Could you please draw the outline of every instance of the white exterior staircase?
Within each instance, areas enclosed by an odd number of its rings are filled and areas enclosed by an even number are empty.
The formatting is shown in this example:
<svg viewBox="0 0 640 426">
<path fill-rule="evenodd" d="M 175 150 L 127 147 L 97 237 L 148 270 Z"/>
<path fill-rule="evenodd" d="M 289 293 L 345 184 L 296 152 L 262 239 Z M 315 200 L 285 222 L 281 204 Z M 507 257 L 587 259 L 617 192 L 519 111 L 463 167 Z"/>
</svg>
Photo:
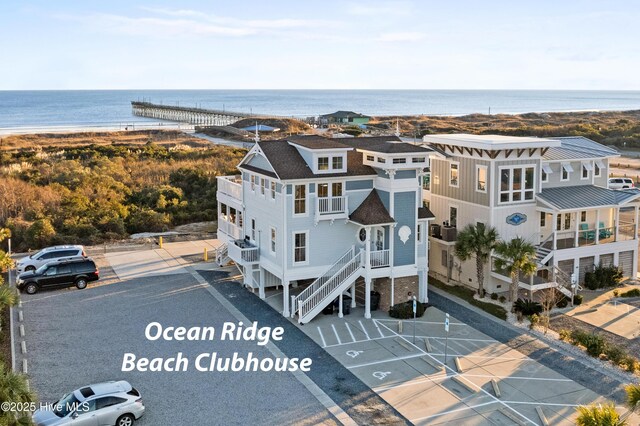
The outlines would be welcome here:
<svg viewBox="0 0 640 426">
<path fill-rule="evenodd" d="M 296 297 L 292 297 L 292 303 L 291 318 L 298 314 L 298 322 L 302 324 L 310 321 L 338 297 L 350 287 L 361 274 L 363 264 L 361 252 L 356 252 L 354 245 L 322 275 L 318 278 Z"/>
<path fill-rule="evenodd" d="M 221 267 L 222 267 L 228 264 L 231 260 L 228 256 L 228 248 L 227 243 L 224 243 L 216 249 L 215 256 L 215 260 L 217 264 Z"/>
</svg>

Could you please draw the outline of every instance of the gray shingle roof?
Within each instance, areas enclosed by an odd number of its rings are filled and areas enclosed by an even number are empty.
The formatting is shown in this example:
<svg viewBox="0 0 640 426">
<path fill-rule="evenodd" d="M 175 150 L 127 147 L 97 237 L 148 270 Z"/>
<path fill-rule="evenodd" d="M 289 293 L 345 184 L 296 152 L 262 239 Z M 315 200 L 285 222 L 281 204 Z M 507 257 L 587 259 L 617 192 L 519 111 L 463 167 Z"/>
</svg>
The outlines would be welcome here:
<svg viewBox="0 0 640 426">
<path fill-rule="evenodd" d="M 559 137 L 554 139 L 561 141 L 561 147 L 551 147 L 544 156 L 544 160 L 568 160 L 575 159 L 600 158 L 619 155 L 619 152 L 613 148 L 606 146 L 582 136 L 573 136 L 569 137 Z"/>
<path fill-rule="evenodd" d="M 349 218 L 351 221 L 362 225 L 373 225 L 395 223 L 395 220 L 390 215 L 388 211 L 382 202 L 377 191 L 373 189 L 364 201 L 351 214 Z"/>
<path fill-rule="evenodd" d="M 545 188 L 537 196 L 538 200 L 545 202 L 553 206 L 559 210 L 565 210 L 584 209 L 602 206 L 612 206 L 619 205 L 640 197 L 640 190 L 612 190 L 601 187 L 590 185 L 583 185 L 581 186 L 576 186 L 549 188 Z"/>
<path fill-rule="evenodd" d="M 370 118 L 370 117 L 362 114 L 351 111 L 348 111 L 340 110 L 333 113 L 328 114 L 320 115 L 320 117 L 327 118 L 347 118 L 351 117 L 358 118 Z"/>
<path fill-rule="evenodd" d="M 435 215 L 426 207 L 420 207 L 418 210 L 418 219 L 435 219 Z"/>
</svg>

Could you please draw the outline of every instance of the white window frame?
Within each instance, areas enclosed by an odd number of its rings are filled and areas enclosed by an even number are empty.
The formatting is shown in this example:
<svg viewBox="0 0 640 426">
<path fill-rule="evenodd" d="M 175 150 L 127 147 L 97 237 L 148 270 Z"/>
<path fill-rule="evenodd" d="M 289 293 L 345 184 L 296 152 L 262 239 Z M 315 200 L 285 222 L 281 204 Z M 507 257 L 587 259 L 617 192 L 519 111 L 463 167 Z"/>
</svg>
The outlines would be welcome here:
<svg viewBox="0 0 640 426">
<path fill-rule="evenodd" d="M 345 170 L 345 164 L 346 160 L 344 156 L 343 155 L 340 155 L 336 156 L 332 156 L 330 162 L 331 160 L 330 166 L 332 171 L 341 171 Z M 334 163 L 336 159 L 340 158 L 341 163 L 341 167 L 338 168 L 334 167 L 335 163 Z"/>
<path fill-rule="evenodd" d="M 449 225 L 457 228 L 460 217 L 460 210 L 459 205 L 455 204 L 451 204 L 449 205 L 448 214 L 448 220 Z M 456 222 L 455 226 L 453 225 L 452 225 L 451 216 L 451 212 L 452 208 L 456 210 Z"/>
<path fill-rule="evenodd" d="M 307 216 L 309 211 L 309 185 L 305 183 L 303 184 L 293 184 L 292 191 L 293 208 L 292 213 L 294 217 L 300 217 Z M 300 213 L 296 213 L 296 200 L 297 202 L 296 193 L 296 186 L 304 186 L 305 188 L 304 206 L 305 206 L 304 212 Z"/>
<path fill-rule="evenodd" d="M 476 192 L 483 193 L 487 193 L 488 179 L 488 167 L 485 165 L 476 165 L 476 171 L 475 176 L 476 174 L 475 183 L 475 188 Z M 479 178 L 479 174 L 480 170 L 484 170 L 484 189 L 479 189 L 479 185 L 480 181 Z"/>
<path fill-rule="evenodd" d="M 375 156 L 367 154 L 365 158 L 366 158 L 366 161 L 375 162 Z"/>
<path fill-rule="evenodd" d="M 316 165 L 316 169 L 320 172 L 326 172 L 330 170 L 331 166 L 331 157 L 329 156 L 321 156 L 317 157 Z M 326 159 L 327 162 L 326 167 L 327 168 L 320 168 L 320 160 L 322 159 Z"/>
<path fill-rule="evenodd" d="M 251 191 L 255 193 L 255 189 L 256 183 L 255 185 L 256 177 L 256 176 L 252 174 L 250 176 L 250 187 Z"/>
<path fill-rule="evenodd" d="M 275 181 L 270 181 L 270 188 L 271 196 L 271 200 L 275 201 L 276 195 L 276 189 L 277 185 Z"/>
<path fill-rule="evenodd" d="M 303 230 L 301 231 L 292 231 L 292 261 L 293 265 L 305 265 L 309 263 L 309 230 Z M 296 234 L 305 234 L 305 261 L 297 261 L 295 256 L 296 252 Z"/>
<path fill-rule="evenodd" d="M 596 160 L 594 163 L 594 177 L 602 177 L 602 170 L 606 168 L 604 162 L 600 160 Z M 597 168 L 598 173 L 596 174 L 595 172 Z"/>
<path fill-rule="evenodd" d="M 581 180 L 586 180 L 590 179 L 590 171 L 594 169 L 593 168 L 592 164 L 589 162 L 582 162 L 581 165 Z M 586 172 L 586 178 L 584 175 L 585 170 Z"/>
<path fill-rule="evenodd" d="M 550 165 L 546 164 L 542 164 L 544 165 L 541 165 L 541 183 L 548 183 L 549 181 L 549 175 L 554 172 L 553 171 Z"/>
<path fill-rule="evenodd" d="M 571 179 L 571 173 L 574 171 L 570 163 L 562 163 L 561 165 L 561 169 L 560 180 L 563 181 L 570 181 Z M 567 176 L 567 178 L 564 178 L 564 174 L 566 170 Z"/>
<path fill-rule="evenodd" d="M 543 211 L 540 212 L 539 220 L 539 224 L 540 228 L 546 228 L 546 219 L 547 213 Z"/>
<path fill-rule="evenodd" d="M 276 254 L 277 242 L 277 229 L 271 225 L 270 230 L 270 253 L 274 255 Z"/>
<path fill-rule="evenodd" d="M 252 217 L 251 219 L 250 217 L 250 240 L 255 243 L 256 239 L 256 234 L 257 224 L 256 219 Z"/>
<path fill-rule="evenodd" d="M 418 222 L 417 224 L 416 233 L 416 238 L 418 243 L 422 243 L 422 227 L 423 229 L 422 223 Z"/>
<path fill-rule="evenodd" d="M 393 164 L 405 164 L 407 163 L 407 159 L 404 157 L 400 157 L 396 158 L 393 158 L 392 163 Z"/>
<path fill-rule="evenodd" d="M 268 185 L 268 179 L 261 177 L 260 180 L 261 195 L 264 197 L 266 197 L 266 189 Z"/>
<path fill-rule="evenodd" d="M 449 163 L 449 186 L 458 188 L 460 183 L 460 163 L 458 162 L 452 161 L 450 162 Z M 457 174 L 456 182 L 454 185 L 452 182 L 452 177 L 453 165 L 455 165 Z"/>
<path fill-rule="evenodd" d="M 425 163 L 426 161 L 426 157 L 412 157 L 412 163 Z"/>
<path fill-rule="evenodd" d="M 528 203 L 535 202 L 536 184 L 535 174 L 536 172 L 536 164 L 520 164 L 522 165 L 506 166 L 499 167 L 498 176 L 498 205 Z M 521 189 L 517 190 L 513 190 L 514 174 L 515 169 L 521 169 L 522 185 Z M 502 174 L 503 170 L 510 170 L 509 179 L 509 189 L 505 191 L 502 190 Z M 532 189 L 526 189 L 526 170 L 530 168 L 533 169 L 532 185 L 533 183 Z M 513 193 L 519 192 L 521 196 L 520 200 L 513 200 Z M 502 201 L 502 194 L 507 193 L 509 194 L 509 200 L 505 201 Z M 526 199 L 526 192 L 532 192 L 532 199 Z"/>
</svg>

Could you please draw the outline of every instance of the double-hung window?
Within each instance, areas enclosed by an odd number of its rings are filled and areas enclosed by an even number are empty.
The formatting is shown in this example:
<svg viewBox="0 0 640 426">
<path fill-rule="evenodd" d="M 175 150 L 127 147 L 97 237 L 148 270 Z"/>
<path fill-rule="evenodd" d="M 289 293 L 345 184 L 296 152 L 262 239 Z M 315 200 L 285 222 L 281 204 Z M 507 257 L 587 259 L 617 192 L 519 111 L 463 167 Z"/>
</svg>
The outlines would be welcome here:
<svg viewBox="0 0 640 426">
<path fill-rule="evenodd" d="M 271 180 L 270 185 L 271 199 L 274 200 L 275 200 L 276 196 L 276 182 L 272 181 Z"/>
<path fill-rule="evenodd" d="M 302 184 L 303 185 L 294 185 L 294 214 L 306 214 L 306 185 Z"/>
<path fill-rule="evenodd" d="M 268 180 L 263 178 L 261 178 L 261 195 L 265 196 L 266 189 L 268 185 Z"/>
<path fill-rule="evenodd" d="M 563 163 L 561 167 L 561 181 L 566 181 L 570 180 L 570 175 L 573 171 L 573 169 L 570 163 Z"/>
<path fill-rule="evenodd" d="M 256 176 L 252 175 L 250 177 L 250 185 L 251 191 L 255 191 L 256 181 Z"/>
<path fill-rule="evenodd" d="M 481 165 L 476 165 L 476 191 L 486 193 L 487 191 L 487 166 Z"/>
<path fill-rule="evenodd" d="M 294 235 L 294 263 L 302 263 L 307 262 L 308 254 L 308 247 L 307 243 L 308 232 L 295 232 Z"/>
<path fill-rule="evenodd" d="M 318 160 L 318 170 L 322 171 L 326 171 L 329 170 L 329 157 L 319 157 Z"/>
<path fill-rule="evenodd" d="M 343 157 L 339 156 L 337 156 L 332 158 L 332 169 L 335 170 L 342 170 L 343 168 Z"/>
<path fill-rule="evenodd" d="M 592 169 L 593 171 L 593 166 L 591 162 L 583 162 L 581 166 L 581 179 L 584 180 L 589 179 L 589 173 Z"/>
<path fill-rule="evenodd" d="M 459 163 L 457 162 L 451 162 L 449 166 L 449 178 L 450 186 L 457 187 L 459 186 Z"/>
<path fill-rule="evenodd" d="M 275 254 L 276 252 L 276 230 L 274 227 L 270 227 L 270 250 L 272 254 Z"/>
</svg>

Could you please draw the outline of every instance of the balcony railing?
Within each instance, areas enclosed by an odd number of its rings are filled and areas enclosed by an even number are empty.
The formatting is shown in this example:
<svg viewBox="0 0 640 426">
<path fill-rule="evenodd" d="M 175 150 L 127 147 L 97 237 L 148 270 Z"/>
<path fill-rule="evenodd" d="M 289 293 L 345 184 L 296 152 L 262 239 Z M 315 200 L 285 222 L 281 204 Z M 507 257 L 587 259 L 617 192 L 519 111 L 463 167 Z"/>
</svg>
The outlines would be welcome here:
<svg viewBox="0 0 640 426">
<path fill-rule="evenodd" d="M 259 248 L 255 246 L 246 240 L 237 239 L 228 244 L 228 256 L 235 262 L 243 265 L 258 262 L 259 258 Z"/>
<path fill-rule="evenodd" d="M 231 197 L 237 200 L 242 200 L 242 181 L 240 176 L 223 176 L 217 178 L 218 187 L 217 188 L 219 192 L 226 194 Z"/>
<path fill-rule="evenodd" d="M 384 250 L 378 250 L 370 252 L 370 262 L 371 268 L 377 268 L 386 267 L 390 266 L 390 250 L 386 249 Z"/>
<path fill-rule="evenodd" d="M 342 196 L 338 197 L 317 197 L 317 210 L 318 214 L 323 215 L 330 215 L 335 214 L 346 213 L 347 205 L 347 196 Z"/>
<path fill-rule="evenodd" d="M 223 219 L 219 217 L 218 224 L 218 231 L 226 234 L 232 239 L 240 239 L 242 236 L 242 229 L 234 224 Z"/>
<path fill-rule="evenodd" d="M 558 250 L 595 245 L 596 244 L 603 244 L 636 239 L 635 232 L 635 224 L 631 223 L 622 223 L 617 227 L 613 226 L 609 227 L 600 227 L 597 229 L 594 227 L 584 227 L 584 229 L 563 231 L 555 231 L 542 242 L 542 246 L 551 250 Z"/>
</svg>

